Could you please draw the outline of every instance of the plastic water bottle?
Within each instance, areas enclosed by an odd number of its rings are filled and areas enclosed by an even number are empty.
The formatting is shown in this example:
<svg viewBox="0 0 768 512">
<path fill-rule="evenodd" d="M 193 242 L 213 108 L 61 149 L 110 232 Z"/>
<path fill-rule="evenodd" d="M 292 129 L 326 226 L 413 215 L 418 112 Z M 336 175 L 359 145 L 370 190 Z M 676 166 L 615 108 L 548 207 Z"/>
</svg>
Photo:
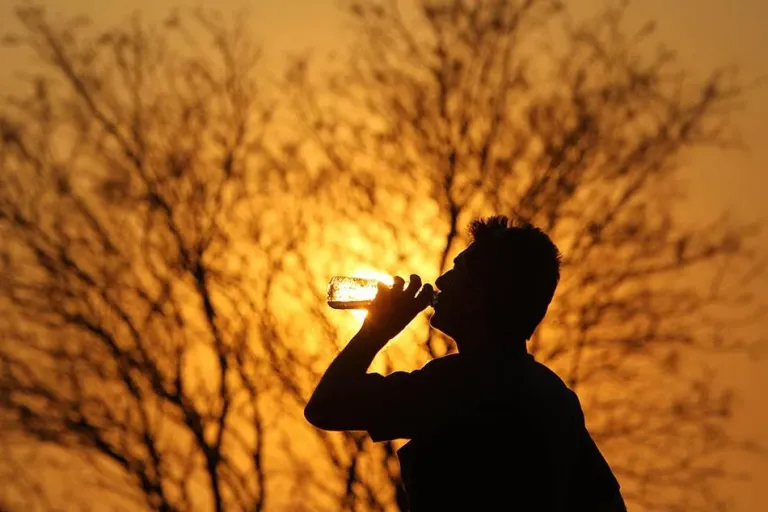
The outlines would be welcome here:
<svg viewBox="0 0 768 512">
<path fill-rule="evenodd" d="M 344 276 L 338 276 L 331 278 L 327 288 L 327 302 L 330 307 L 334 309 L 346 310 L 355 309 L 366 309 L 372 302 L 378 291 L 378 285 L 380 281 L 374 279 Z M 431 303 L 434 308 L 439 292 L 435 291 Z"/>
</svg>

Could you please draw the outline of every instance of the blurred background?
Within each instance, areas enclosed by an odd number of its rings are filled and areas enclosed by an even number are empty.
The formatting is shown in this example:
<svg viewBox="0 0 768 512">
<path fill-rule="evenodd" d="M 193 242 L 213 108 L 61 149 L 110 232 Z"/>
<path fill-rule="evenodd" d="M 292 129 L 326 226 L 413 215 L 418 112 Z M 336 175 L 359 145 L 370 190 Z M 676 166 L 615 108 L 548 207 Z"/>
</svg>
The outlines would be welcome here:
<svg viewBox="0 0 768 512">
<path fill-rule="evenodd" d="M 359 325 L 362 315 L 330 310 L 324 303 L 325 284 L 332 275 L 384 276 L 417 272 L 432 282 L 466 243 L 465 226 L 473 216 L 513 212 L 547 229 L 565 254 L 563 280 L 548 317 L 529 344 L 532 352 L 579 392 L 590 430 L 617 474 L 631 511 L 762 510 L 768 502 L 768 414 L 763 395 L 768 383 L 765 257 L 768 177 L 767 3 L 754 0 L 607 2 L 531 0 L 450 1 L 220 1 L 212 6 L 181 0 L 0 2 L 0 85 L 0 398 L 0 510 L 399 510 L 397 443 L 374 444 L 361 433 L 331 434 L 316 431 L 303 421 L 302 406 L 326 365 Z M 455 349 L 421 318 L 377 357 L 374 370 L 412 369 Z"/>
</svg>

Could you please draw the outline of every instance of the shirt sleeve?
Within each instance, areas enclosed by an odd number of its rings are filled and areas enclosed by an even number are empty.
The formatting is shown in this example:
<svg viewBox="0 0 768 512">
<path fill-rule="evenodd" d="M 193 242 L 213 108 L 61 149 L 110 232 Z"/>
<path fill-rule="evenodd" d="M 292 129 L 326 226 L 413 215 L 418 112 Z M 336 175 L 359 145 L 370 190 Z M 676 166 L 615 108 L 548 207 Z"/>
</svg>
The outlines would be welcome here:
<svg viewBox="0 0 768 512">
<path fill-rule="evenodd" d="M 367 430 L 374 442 L 398 439 L 411 439 L 421 433 L 430 431 L 450 413 L 451 407 L 448 401 L 451 394 L 448 389 L 455 380 L 451 378 L 452 368 L 455 364 L 454 356 L 448 356 L 430 361 L 422 369 L 409 372 L 395 372 L 386 376 L 375 373 L 367 374 L 365 396 L 368 401 Z"/>
</svg>

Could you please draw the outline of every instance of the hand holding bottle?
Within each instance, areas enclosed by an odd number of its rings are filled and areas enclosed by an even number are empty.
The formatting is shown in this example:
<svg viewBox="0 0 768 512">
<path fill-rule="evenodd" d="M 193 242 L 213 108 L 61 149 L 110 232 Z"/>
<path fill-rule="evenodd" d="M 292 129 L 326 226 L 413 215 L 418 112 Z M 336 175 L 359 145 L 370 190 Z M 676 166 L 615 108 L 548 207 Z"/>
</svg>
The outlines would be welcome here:
<svg viewBox="0 0 768 512">
<path fill-rule="evenodd" d="M 328 284 L 327 291 L 327 305 L 334 309 L 345 310 L 364 310 L 368 308 L 377 294 L 379 287 L 382 283 L 378 279 L 346 276 L 337 276 L 331 278 Z M 431 304 L 433 307 L 436 303 L 439 292 L 433 290 Z M 392 285 L 386 284 L 387 289 Z"/>
<path fill-rule="evenodd" d="M 377 294 L 368 308 L 368 313 L 361 329 L 361 333 L 369 334 L 386 342 L 398 334 L 422 311 L 432 304 L 434 293 L 432 285 L 426 284 L 422 289 L 422 282 L 420 277 L 414 274 L 410 276 L 408 286 L 404 288 L 405 282 L 399 275 L 394 278 L 394 283 L 391 288 L 383 284 L 379 284 Z"/>
</svg>

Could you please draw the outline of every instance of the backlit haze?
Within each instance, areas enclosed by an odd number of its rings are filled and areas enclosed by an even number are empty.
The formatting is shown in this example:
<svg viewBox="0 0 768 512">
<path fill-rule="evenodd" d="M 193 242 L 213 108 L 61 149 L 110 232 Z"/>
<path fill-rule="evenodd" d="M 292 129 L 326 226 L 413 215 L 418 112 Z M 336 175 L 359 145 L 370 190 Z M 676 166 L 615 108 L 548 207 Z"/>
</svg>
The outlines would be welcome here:
<svg viewBox="0 0 768 512">
<path fill-rule="evenodd" d="M 701 76 L 718 66 L 732 64 L 739 67 L 741 77 L 748 82 L 768 75 L 768 3 L 764 0 L 637 0 L 629 12 L 631 21 L 640 25 L 649 19 L 657 21 L 658 39 L 677 51 L 679 61 Z M 689 198 L 679 211 L 681 218 L 694 220 L 701 214 L 729 209 L 736 220 L 747 221 L 768 218 L 768 143 L 768 79 L 747 93 L 744 108 L 734 116 L 745 148 L 731 151 L 711 150 L 701 151 L 687 162 L 685 173 Z M 214 4 L 204 4 L 224 11 L 245 8 L 253 22 L 253 35 L 263 43 L 266 62 L 271 72 L 277 77 L 287 55 L 310 50 L 314 56 L 321 57 L 340 47 L 349 35 L 339 16 L 335 2 L 327 0 L 305 0 L 255 1 L 219 0 Z M 756 363 L 743 357 L 717 359 L 726 379 L 734 385 L 740 394 L 737 422 L 739 432 L 768 441 L 768 410 L 763 395 L 768 387 L 768 358 Z M 136 10 L 146 20 L 158 19 L 175 6 L 192 7 L 201 3 L 182 0 L 134 0 L 130 2 L 103 0 L 46 0 L 38 3 L 61 15 L 87 14 L 98 24 L 118 23 Z M 733 487 L 739 506 L 734 512 L 754 512 L 768 506 L 768 462 L 759 463 L 749 460 L 743 468 L 753 474 L 752 483 Z M 13 72 L 24 70 L 23 57 L 16 52 L 3 48 L 0 52 L 0 88 L 13 87 Z M 15 29 L 12 13 L 15 2 L 0 0 L 0 33 Z M 371 262 L 371 266 L 348 268 L 347 275 L 387 280 L 387 276 Z M 603 3 L 580 0 L 570 2 L 576 14 L 590 13 Z M 340 312 L 351 320 L 350 327 L 357 325 L 364 319 L 365 311 Z M 768 283 L 762 275 L 762 301 L 768 302 Z M 764 322 L 754 332 L 768 333 L 768 322 Z M 410 269 L 402 269 L 402 275 L 407 278 Z M 763 247 L 768 253 L 768 240 L 763 240 Z M 437 276 L 424 276 L 432 281 Z"/>
</svg>

